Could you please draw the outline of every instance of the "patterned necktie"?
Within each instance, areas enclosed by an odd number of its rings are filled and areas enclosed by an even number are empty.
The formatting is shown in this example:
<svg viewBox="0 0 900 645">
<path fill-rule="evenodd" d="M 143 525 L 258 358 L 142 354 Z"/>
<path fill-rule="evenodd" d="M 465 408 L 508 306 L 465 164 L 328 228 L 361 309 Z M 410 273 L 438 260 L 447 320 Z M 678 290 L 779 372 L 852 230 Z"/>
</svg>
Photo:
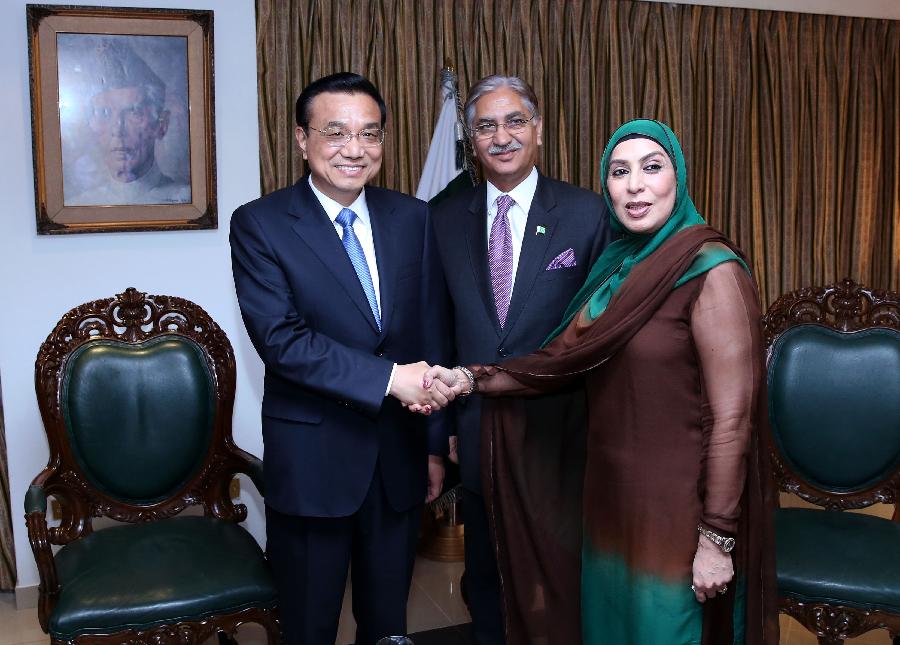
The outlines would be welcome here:
<svg viewBox="0 0 900 645">
<path fill-rule="evenodd" d="M 357 217 L 356 212 L 344 207 L 336 218 L 337 223 L 343 227 L 342 243 L 356 272 L 372 310 L 377 327 L 381 332 L 381 320 L 373 282 L 367 262 L 360 242 L 353 228 L 353 223 Z"/>
<path fill-rule="evenodd" d="M 508 213 L 514 202 L 508 195 L 501 195 L 497 200 L 497 212 L 491 228 L 488 249 L 490 274 L 497 313 L 501 328 L 505 325 L 510 303 L 512 288 L 513 249 L 512 245 L 511 228 Z"/>
</svg>

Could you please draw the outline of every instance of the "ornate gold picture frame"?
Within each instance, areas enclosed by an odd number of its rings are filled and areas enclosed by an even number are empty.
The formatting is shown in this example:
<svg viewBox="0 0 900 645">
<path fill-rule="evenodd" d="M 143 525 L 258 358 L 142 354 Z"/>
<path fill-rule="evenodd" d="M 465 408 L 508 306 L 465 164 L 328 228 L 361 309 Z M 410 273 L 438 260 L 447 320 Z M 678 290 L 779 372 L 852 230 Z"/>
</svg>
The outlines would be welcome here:
<svg viewBox="0 0 900 645">
<path fill-rule="evenodd" d="M 217 228 L 213 61 L 213 11 L 27 5 L 37 228 L 38 234 Z"/>
</svg>

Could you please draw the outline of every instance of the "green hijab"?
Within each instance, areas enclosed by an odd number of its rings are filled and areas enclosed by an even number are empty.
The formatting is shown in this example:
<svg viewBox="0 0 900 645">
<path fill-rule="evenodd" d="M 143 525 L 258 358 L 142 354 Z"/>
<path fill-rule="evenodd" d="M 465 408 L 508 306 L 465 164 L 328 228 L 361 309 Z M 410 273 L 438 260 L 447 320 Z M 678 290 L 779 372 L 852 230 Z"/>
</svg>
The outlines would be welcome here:
<svg viewBox="0 0 900 645">
<path fill-rule="evenodd" d="M 632 269 L 653 253 L 670 238 L 687 227 L 706 224 L 696 209 L 688 193 L 686 167 L 682 150 L 674 132 L 666 125 L 656 120 L 636 119 L 623 124 L 613 133 L 603 153 L 600 171 L 602 190 L 609 212 L 612 231 L 623 236 L 609 245 L 594 264 L 584 284 L 570 303 L 558 328 L 549 336 L 544 345 L 562 332 L 580 310 L 587 304 L 587 318 L 592 321 L 601 315 Z M 617 218 L 607 186 L 610 158 L 615 147 L 625 138 L 631 138 L 642 136 L 653 140 L 667 152 L 676 172 L 676 197 L 672 213 L 661 228 L 654 232 L 643 234 L 630 233 Z M 730 250 L 713 248 L 701 252 L 682 277 L 675 283 L 674 288 L 726 261 L 737 260 L 749 271 L 745 264 Z"/>
</svg>

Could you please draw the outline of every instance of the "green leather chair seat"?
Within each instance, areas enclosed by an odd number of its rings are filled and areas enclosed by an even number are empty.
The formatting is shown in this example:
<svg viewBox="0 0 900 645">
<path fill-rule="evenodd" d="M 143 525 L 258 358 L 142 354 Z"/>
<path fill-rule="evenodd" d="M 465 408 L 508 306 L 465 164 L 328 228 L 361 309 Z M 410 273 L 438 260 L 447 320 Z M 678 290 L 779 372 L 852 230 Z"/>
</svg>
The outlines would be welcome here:
<svg viewBox="0 0 900 645">
<path fill-rule="evenodd" d="M 54 638 L 67 640 L 83 634 L 112 633 L 128 629 L 139 630 L 183 620 L 198 620 L 210 614 L 237 611 L 252 606 L 274 607 L 276 603 L 276 592 L 262 551 L 248 532 L 236 524 L 212 518 L 192 516 L 174 518 L 158 522 L 118 526 L 98 531 L 61 549 L 55 557 L 61 585 L 60 595 L 49 621 L 49 633 Z"/>
<path fill-rule="evenodd" d="M 900 524 L 881 518 L 853 513 L 807 509 L 788 508 L 777 510 L 775 517 L 778 583 L 781 594 L 806 601 L 825 602 L 863 608 L 876 608 L 897 613 L 900 609 Z"/>
</svg>

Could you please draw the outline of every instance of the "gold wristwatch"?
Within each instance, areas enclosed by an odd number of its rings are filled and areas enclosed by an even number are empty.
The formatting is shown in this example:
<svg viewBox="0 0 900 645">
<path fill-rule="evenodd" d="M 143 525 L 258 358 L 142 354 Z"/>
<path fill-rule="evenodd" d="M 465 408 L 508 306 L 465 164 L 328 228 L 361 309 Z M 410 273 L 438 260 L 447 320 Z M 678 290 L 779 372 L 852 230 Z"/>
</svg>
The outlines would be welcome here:
<svg viewBox="0 0 900 645">
<path fill-rule="evenodd" d="M 706 528 L 702 525 L 698 524 L 697 528 L 699 533 L 707 538 L 715 544 L 725 553 L 729 553 L 735 548 L 735 539 L 730 537 L 724 537 Z"/>
</svg>

